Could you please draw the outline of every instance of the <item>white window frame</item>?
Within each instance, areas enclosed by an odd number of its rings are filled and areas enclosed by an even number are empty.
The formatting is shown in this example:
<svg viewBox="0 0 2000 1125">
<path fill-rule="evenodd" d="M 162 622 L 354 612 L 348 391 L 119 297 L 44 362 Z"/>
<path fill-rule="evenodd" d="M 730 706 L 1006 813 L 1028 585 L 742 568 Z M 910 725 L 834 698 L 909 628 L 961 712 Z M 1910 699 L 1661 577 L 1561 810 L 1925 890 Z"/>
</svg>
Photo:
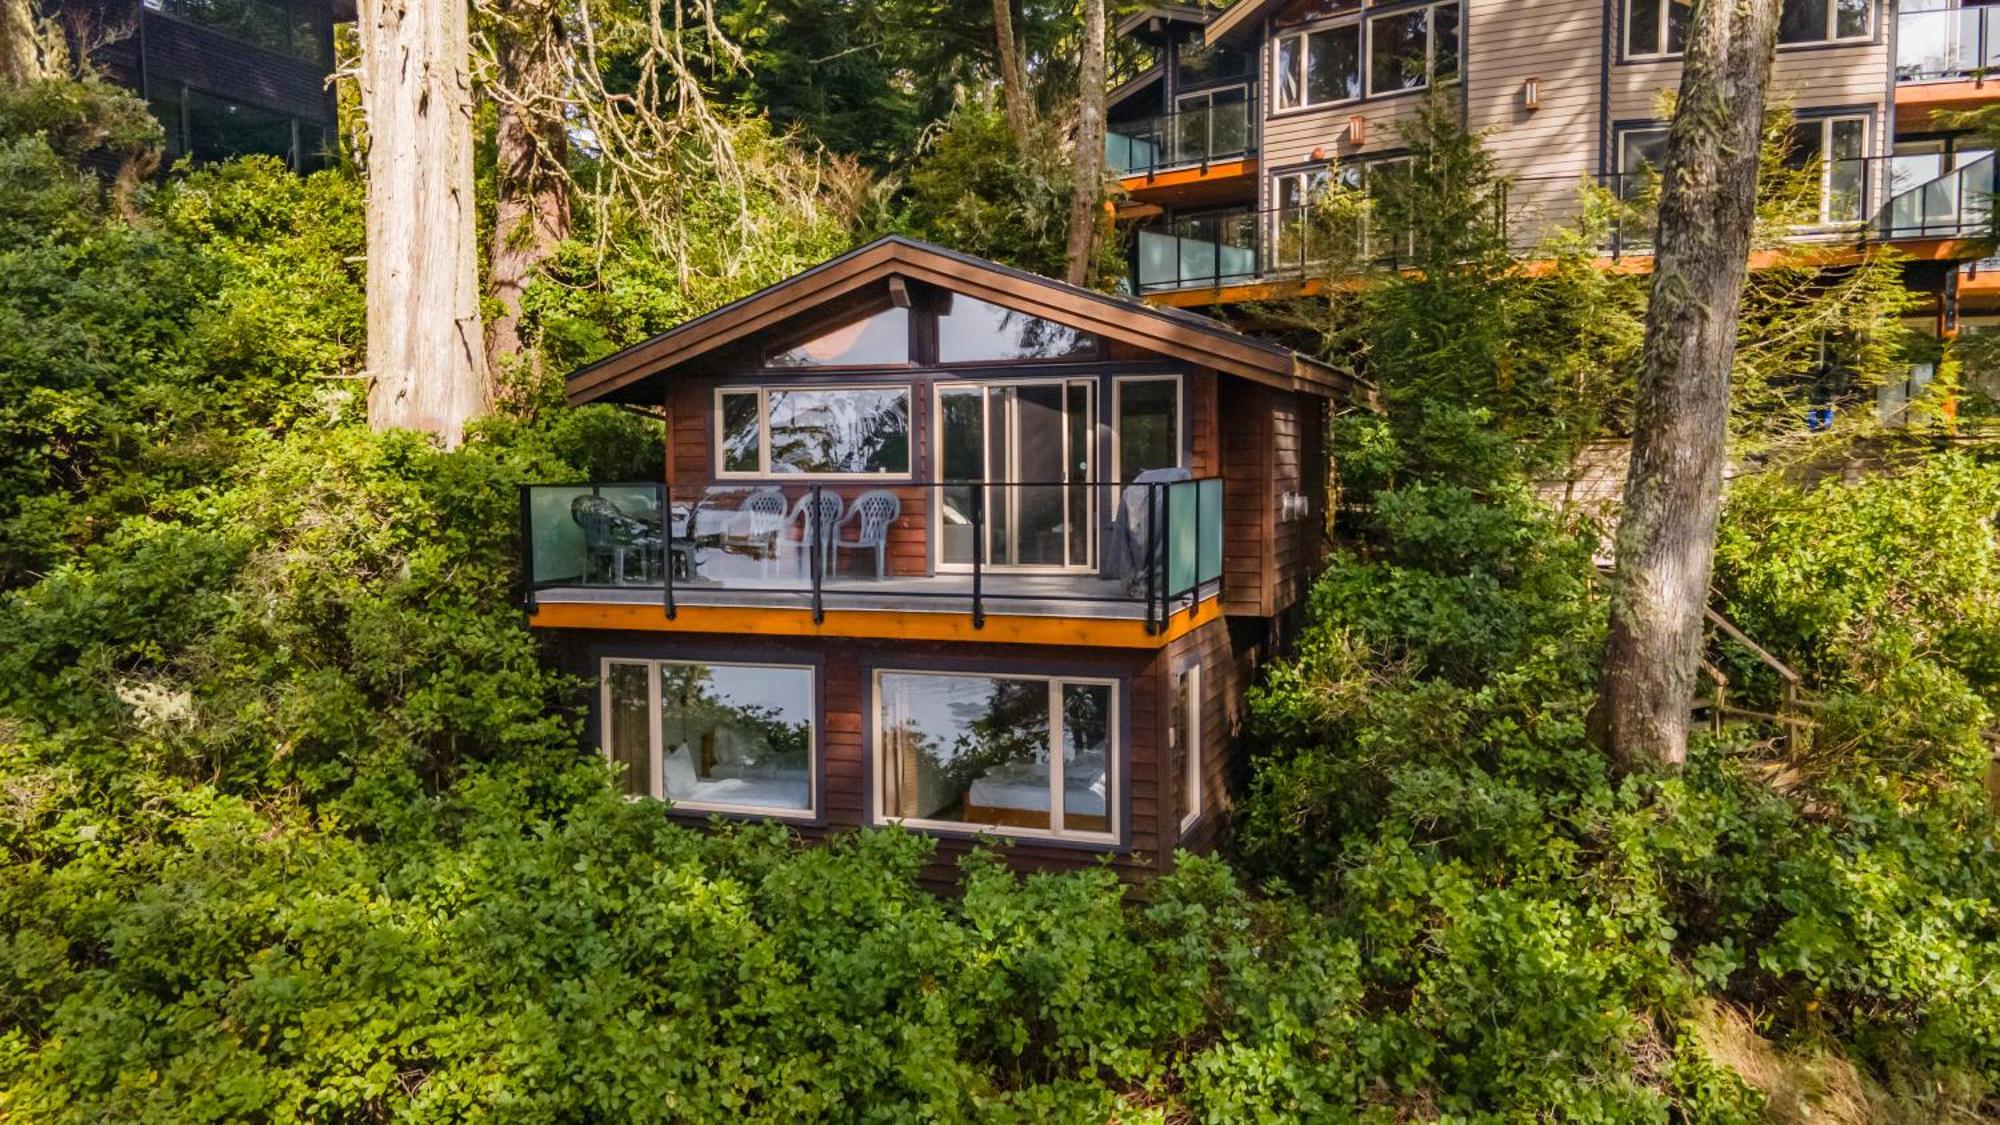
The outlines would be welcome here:
<svg viewBox="0 0 2000 1125">
<path fill-rule="evenodd" d="M 1181 756 L 1183 809 L 1179 825 L 1180 832 L 1184 837 L 1203 817 L 1203 759 L 1202 716 L 1203 664 L 1196 659 L 1180 670 L 1175 681 L 1175 697 L 1180 701 L 1178 723 L 1169 729 Z"/>
<path fill-rule="evenodd" d="M 611 694 L 611 669 L 613 665 L 640 666 L 647 668 L 648 726 L 648 775 L 645 795 L 628 795 L 628 800 L 668 800 L 672 809 L 793 820 L 812 820 L 818 817 L 821 734 L 820 727 L 818 670 L 814 665 L 736 660 L 654 659 L 631 657 L 604 657 L 600 662 L 599 749 L 608 762 L 616 762 L 612 755 L 613 740 Z M 689 667 L 731 667 L 793 670 L 807 672 L 807 709 L 812 721 L 806 764 L 807 807 L 797 808 L 683 801 L 666 795 L 663 783 L 664 760 L 661 667 L 666 665 Z"/>
<path fill-rule="evenodd" d="M 1092 468 L 1092 479 L 1073 482 L 1076 487 L 1085 488 L 1088 506 L 1082 525 L 1089 538 L 1086 563 L 1057 566 L 984 562 L 980 568 L 984 573 L 1096 574 L 1103 543 L 1097 524 L 1098 487 L 1102 473 L 1095 440 L 1100 425 L 1106 425 L 1097 376 L 1051 376 L 1047 377 L 938 380 L 932 384 L 931 408 L 932 414 L 939 489 L 934 489 L 929 539 L 932 570 L 937 574 L 970 574 L 974 568 L 971 562 L 947 562 L 943 549 L 945 509 L 940 489 L 947 487 L 992 487 L 1010 482 L 992 480 L 990 457 L 991 400 L 987 392 L 993 387 L 1031 385 L 1060 385 L 1066 390 L 1077 385 L 1088 385 L 1092 446 L 1086 453 Z M 942 480 L 944 429 L 943 395 L 977 388 L 980 395 L 983 472 L 988 479 L 977 482 Z M 1074 452 L 1065 426 L 1065 464 L 1073 462 Z M 1064 559 L 1069 558 L 1069 544 L 1065 542 Z M 1009 435 L 1009 442 L 1019 441 L 1016 435 Z"/>
<path fill-rule="evenodd" d="M 1632 0 L 1620 0 L 1623 58 L 1630 60 L 1661 60 L 1681 58 L 1686 51 L 1670 49 L 1669 28 L 1673 0 L 1662 0 L 1657 26 L 1659 49 L 1648 52 L 1635 52 L 1631 46 L 1632 14 Z M 1830 44 L 1858 44 L 1872 42 L 1875 36 L 1876 6 L 1873 0 L 1868 4 L 1865 28 L 1860 35 L 1838 36 L 1837 0 L 1818 0 L 1824 5 L 1826 17 L 1825 37 L 1820 39 L 1776 43 L 1779 51 L 1820 47 Z"/>
<path fill-rule="evenodd" d="M 713 393 L 711 438 L 714 448 L 712 466 L 715 479 L 746 481 L 907 481 L 913 479 L 917 458 L 917 403 L 912 383 L 864 382 L 840 383 L 809 382 L 803 383 L 719 385 Z M 909 428 L 908 453 L 909 463 L 902 471 L 881 473 L 849 473 L 775 472 L 771 464 L 770 394 L 774 392 L 847 391 L 870 391 L 900 391 L 905 399 Z M 755 393 L 758 399 L 758 468 L 753 471 L 725 469 L 723 400 L 725 395 L 746 395 Z"/>
<path fill-rule="evenodd" d="M 1871 191 L 1870 178 L 1875 173 L 1869 162 L 1870 146 L 1870 115 L 1866 113 L 1837 113 L 1829 115 L 1795 118 L 1794 128 L 1812 126 L 1818 130 L 1820 139 L 1819 195 L 1817 216 L 1814 221 L 1792 228 L 1801 231 L 1819 231 L 1854 228 L 1867 222 Z M 1861 157 L 1837 159 L 1841 161 L 1858 160 L 1862 161 L 1861 200 L 1861 216 L 1852 218 L 1847 217 L 1835 218 L 1830 214 L 1833 194 L 1833 176 L 1836 159 L 1827 155 L 1831 148 L 1832 125 L 1843 122 L 1859 123 Z"/>
<path fill-rule="evenodd" d="M 896 825 L 926 831 L 1069 841 L 1098 844 L 1117 843 L 1123 840 L 1124 772 L 1124 740 L 1121 705 L 1121 685 L 1117 679 L 1092 676 L 1031 674 L 977 670 L 942 670 L 900 667 L 875 668 L 870 676 L 870 696 L 872 823 L 878 826 Z M 897 675 L 1036 682 L 1046 683 L 1049 695 L 1050 827 L 1046 829 L 888 816 L 890 804 L 887 783 L 890 765 L 883 711 L 886 698 L 883 688 L 884 677 Z M 1108 687 L 1105 809 L 1108 828 L 1105 832 L 1074 831 L 1063 828 L 1062 723 L 1061 691 L 1064 684 Z"/>
<path fill-rule="evenodd" d="M 1273 37 L 1271 46 L 1272 86 L 1273 105 L 1277 113 L 1285 113 L 1358 103 L 1367 97 L 1369 56 L 1366 29 L 1360 12 L 1321 23 L 1290 30 Z M 1309 37 L 1314 34 L 1350 27 L 1356 28 L 1358 69 L 1356 88 L 1362 92 L 1353 97 L 1324 101 L 1311 101 L 1308 80 L 1310 51 Z M 1279 100 L 1282 96 L 1283 82 L 1278 70 L 1282 43 L 1293 38 L 1299 41 L 1297 73 L 1299 101 L 1293 105 L 1282 105 Z"/>
<path fill-rule="evenodd" d="M 1448 6 L 1459 7 L 1459 50 L 1461 71 L 1465 47 L 1465 10 L 1460 0 L 1439 0 L 1439 2 L 1368 15 L 1363 47 L 1363 87 L 1367 98 L 1382 98 L 1426 90 L 1436 84 L 1436 9 Z M 1418 85 L 1377 92 L 1373 86 L 1375 42 L 1375 25 L 1378 21 L 1402 17 L 1419 10 L 1425 14 L 1425 64 L 1423 81 Z M 1459 72 L 1455 71 L 1449 80 L 1456 80 Z"/>
</svg>

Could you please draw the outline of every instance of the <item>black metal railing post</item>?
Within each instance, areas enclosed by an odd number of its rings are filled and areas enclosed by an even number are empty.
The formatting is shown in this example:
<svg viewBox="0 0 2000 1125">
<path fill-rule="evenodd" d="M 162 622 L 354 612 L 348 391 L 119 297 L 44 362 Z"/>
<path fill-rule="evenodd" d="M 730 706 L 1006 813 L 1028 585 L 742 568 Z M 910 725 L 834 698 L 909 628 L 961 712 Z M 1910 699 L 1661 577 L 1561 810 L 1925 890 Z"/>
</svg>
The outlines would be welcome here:
<svg viewBox="0 0 2000 1125">
<path fill-rule="evenodd" d="M 1144 565 L 1146 578 L 1145 611 L 1146 626 L 1148 634 L 1159 631 L 1162 623 L 1156 621 L 1154 615 L 1156 580 L 1163 578 L 1157 570 L 1160 562 L 1159 549 L 1159 517 L 1154 505 L 1156 485 L 1149 483 L 1143 486 L 1133 485 L 1127 487 L 1144 487 L 1147 491 L 1145 502 L 1147 515 L 1147 545 Z"/>
<path fill-rule="evenodd" d="M 985 517 L 985 483 L 981 482 L 972 486 L 971 518 L 973 539 L 972 550 L 972 621 L 975 629 L 983 629 L 985 621 L 982 584 L 983 574 L 982 561 L 986 546 Z"/>
<path fill-rule="evenodd" d="M 815 625 L 823 623 L 824 617 L 822 590 L 822 578 L 824 545 L 821 512 L 822 485 L 815 483 L 810 486 L 808 528 L 810 535 L 808 569 L 810 577 L 812 616 Z"/>
<path fill-rule="evenodd" d="M 535 612 L 537 605 L 535 583 L 534 543 L 531 499 L 533 486 L 526 484 L 519 485 L 522 580 L 523 586 L 522 593 L 524 607 L 531 613 Z"/>
<path fill-rule="evenodd" d="M 664 482 L 656 482 L 657 509 L 660 520 L 660 559 L 663 570 L 663 594 L 665 615 L 670 621 L 677 618 L 675 580 L 674 529 L 670 495 Z M 690 567 L 692 567 L 692 556 L 690 552 Z"/>
</svg>

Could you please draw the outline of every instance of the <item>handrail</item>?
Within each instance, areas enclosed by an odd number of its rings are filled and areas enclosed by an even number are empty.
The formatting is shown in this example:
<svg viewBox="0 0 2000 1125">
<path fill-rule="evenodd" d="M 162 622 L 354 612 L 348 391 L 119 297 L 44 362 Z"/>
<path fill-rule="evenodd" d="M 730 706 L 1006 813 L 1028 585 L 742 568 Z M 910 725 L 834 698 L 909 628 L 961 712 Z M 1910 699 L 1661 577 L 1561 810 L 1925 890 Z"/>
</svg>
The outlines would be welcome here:
<svg viewBox="0 0 2000 1125">
<path fill-rule="evenodd" d="M 1248 83 L 1244 102 L 1174 110 L 1135 121 L 1114 123 L 1107 127 L 1105 141 L 1107 166 L 1116 177 L 1153 176 L 1168 170 L 1193 167 L 1206 168 L 1210 163 L 1247 158 L 1258 153 L 1259 129 L 1255 83 Z M 1198 141 L 1189 130 L 1198 130 Z"/>
</svg>

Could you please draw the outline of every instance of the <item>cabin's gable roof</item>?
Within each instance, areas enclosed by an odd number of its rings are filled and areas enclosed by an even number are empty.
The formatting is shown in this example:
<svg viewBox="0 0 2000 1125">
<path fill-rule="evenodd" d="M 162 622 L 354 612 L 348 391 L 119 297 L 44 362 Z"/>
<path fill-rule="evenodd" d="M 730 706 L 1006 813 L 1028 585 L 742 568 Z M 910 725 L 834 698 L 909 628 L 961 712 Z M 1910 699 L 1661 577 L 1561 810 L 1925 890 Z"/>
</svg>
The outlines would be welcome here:
<svg viewBox="0 0 2000 1125">
<path fill-rule="evenodd" d="M 1373 401 L 1373 387 L 1287 348 L 1245 336 L 1210 318 L 1087 290 L 918 241 L 892 236 L 863 246 L 577 370 L 567 378 L 567 396 L 572 403 L 629 397 L 620 393 L 645 380 L 667 376 L 707 356 L 811 315 L 817 308 L 887 288 L 892 278 L 925 284 L 1035 316 L 1171 358 L 1181 359 L 1269 385 L 1320 395 L 1348 394 Z"/>
</svg>

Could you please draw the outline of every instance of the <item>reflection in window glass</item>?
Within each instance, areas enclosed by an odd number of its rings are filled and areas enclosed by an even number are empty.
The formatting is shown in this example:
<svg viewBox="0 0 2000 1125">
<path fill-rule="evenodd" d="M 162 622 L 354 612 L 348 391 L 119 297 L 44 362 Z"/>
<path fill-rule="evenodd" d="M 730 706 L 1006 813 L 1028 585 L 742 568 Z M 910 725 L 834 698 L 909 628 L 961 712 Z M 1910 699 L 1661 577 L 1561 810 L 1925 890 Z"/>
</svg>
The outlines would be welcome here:
<svg viewBox="0 0 2000 1125">
<path fill-rule="evenodd" d="M 1370 22 L 1371 45 L 1370 90 L 1376 94 L 1419 88 L 1427 84 L 1427 12 L 1420 9 L 1377 18 Z"/>
<path fill-rule="evenodd" d="M 293 163 L 293 140 L 292 121 L 288 116 L 253 106 L 234 103 L 190 90 L 186 96 L 186 125 L 189 151 L 197 161 L 214 161 L 249 155 L 270 155 Z"/>
<path fill-rule="evenodd" d="M 1835 35 L 1841 38 L 1859 38 L 1869 35 L 1869 10 L 1873 0 L 1835 0 Z"/>
<path fill-rule="evenodd" d="M 1432 9 L 1433 29 L 1432 81 L 1442 82 L 1457 76 L 1459 68 L 1460 43 L 1459 38 L 1459 20 L 1460 6 L 1455 3 L 1440 5 Z"/>
<path fill-rule="evenodd" d="M 1115 420 L 1120 482 L 1130 482 L 1143 470 L 1179 466 L 1179 384 L 1175 378 L 1138 379 L 1130 378 L 1117 380 L 1117 416 Z"/>
<path fill-rule="evenodd" d="M 1111 832 L 1113 690 L 1108 684 L 1026 678 L 897 672 L 879 676 L 877 722 L 881 733 L 884 819 L 905 819 L 990 828 L 1013 828 L 1102 835 Z"/>
<path fill-rule="evenodd" d="M 813 674 L 810 668 L 661 662 L 661 794 L 675 802 L 708 807 L 804 811 L 812 808 Z"/>
<path fill-rule="evenodd" d="M 637 662 L 612 662 L 607 665 L 608 706 L 605 720 L 608 728 L 607 754 L 619 778 L 617 783 L 625 794 L 633 796 L 650 796 L 653 783 L 649 714 L 649 687 L 650 665 Z"/>
<path fill-rule="evenodd" d="M 1356 23 L 1312 33 L 1308 36 L 1306 92 L 1308 105 L 1357 99 L 1361 96 L 1361 72 L 1360 25 Z"/>
<path fill-rule="evenodd" d="M 1278 80 L 1277 105 L 1281 110 L 1300 106 L 1302 97 L 1302 81 L 1300 62 L 1302 43 L 1302 36 L 1288 36 L 1278 40 L 1276 46 L 1276 59 L 1274 67 Z"/>
<path fill-rule="evenodd" d="M 1627 0 L 1627 53 L 1635 56 L 1669 54 L 1678 54 L 1684 50 L 1691 14 L 1691 0 Z"/>
<path fill-rule="evenodd" d="M 1095 354 L 1095 339 L 1088 334 L 1065 325 L 958 294 L 952 298 L 950 312 L 937 317 L 939 360 L 945 363 L 1000 360 L 1082 358 Z"/>
<path fill-rule="evenodd" d="M 892 307 L 874 315 L 837 328 L 770 355 L 768 365 L 774 367 L 845 365 L 900 365 L 909 362 L 909 314 L 906 308 Z"/>
<path fill-rule="evenodd" d="M 722 427 L 721 431 L 722 471 L 730 473 L 756 473 L 762 471 L 761 450 L 760 393 L 752 392 L 722 393 L 721 398 Z"/>
<path fill-rule="evenodd" d="M 901 474 L 909 472 L 909 392 L 907 388 L 768 390 L 771 473 L 867 474 Z"/>
</svg>

